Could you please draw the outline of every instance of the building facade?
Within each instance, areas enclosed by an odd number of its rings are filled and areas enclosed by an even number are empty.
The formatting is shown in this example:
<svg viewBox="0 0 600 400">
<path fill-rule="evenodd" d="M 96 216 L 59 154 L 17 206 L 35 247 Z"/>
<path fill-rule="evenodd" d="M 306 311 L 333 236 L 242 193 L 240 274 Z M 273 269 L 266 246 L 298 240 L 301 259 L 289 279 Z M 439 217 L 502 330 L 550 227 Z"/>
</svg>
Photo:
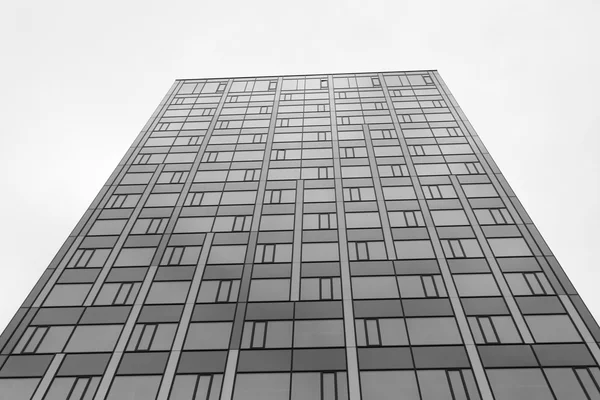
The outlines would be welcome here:
<svg viewBox="0 0 600 400">
<path fill-rule="evenodd" d="M 435 400 L 600 399 L 600 329 L 436 71 L 180 80 L 176 81 L 0 338 L 0 398 L 15 400 Z"/>
</svg>

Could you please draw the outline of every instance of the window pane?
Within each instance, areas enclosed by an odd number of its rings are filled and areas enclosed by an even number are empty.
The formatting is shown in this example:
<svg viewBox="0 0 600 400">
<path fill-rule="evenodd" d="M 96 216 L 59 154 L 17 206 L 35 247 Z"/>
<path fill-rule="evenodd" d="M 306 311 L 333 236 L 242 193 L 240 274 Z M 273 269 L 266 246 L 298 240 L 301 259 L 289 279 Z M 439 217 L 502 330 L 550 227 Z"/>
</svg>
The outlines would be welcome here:
<svg viewBox="0 0 600 400">
<path fill-rule="evenodd" d="M 99 220 L 94 223 L 88 234 L 88 235 L 92 236 L 97 235 L 116 235 L 120 234 L 128 220 Z"/>
<path fill-rule="evenodd" d="M 452 400 L 453 398 L 445 371 L 433 371 L 430 370 L 426 371 L 418 371 L 417 373 L 422 395 L 424 399 L 439 400 Z"/>
<path fill-rule="evenodd" d="M 242 245 L 240 246 L 214 246 L 211 248 L 210 255 L 208 261 L 209 264 L 222 264 L 239 263 L 243 263 L 246 251 L 246 245 Z"/>
<path fill-rule="evenodd" d="M 558 400 L 587 400 L 588 398 L 585 394 L 575 374 L 571 368 L 560 368 L 556 369 L 545 369 L 544 371 Z"/>
<path fill-rule="evenodd" d="M 445 226 L 464 225 L 468 225 L 469 222 L 464 211 L 462 210 L 441 210 L 437 211 L 433 209 L 431 212 L 434 223 L 437 226 Z"/>
<path fill-rule="evenodd" d="M 464 297 L 475 296 L 499 296 L 500 294 L 499 290 L 493 277 L 491 274 L 461 274 L 453 276 L 459 295 Z"/>
<path fill-rule="evenodd" d="M 252 279 L 249 297 L 249 301 L 270 301 L 289 300 L 289 295 L 290 283 L 289 279 Z"/>
<path fill-rule="evenodd" d="M 458 328 L 457 324 L 454 318 L 408 318 L 406 321 L 410 340 L 412 345 L 448 344 L 458 344 L 462 343 L 461 337 Z"/>
<path fill-rule="evenodd" d="M 184 349 L 188 350 L 203 349 L 227 349 L 229 346 L 229 341 L 232 323 L 228 322 L 224 322 L 220 323 L 194 323 L 190 324 L 185 343 Z"/>
<path fill-rule="evenodd" d="M 292 381 L 292 391 L 291 400 L 321 399 L 321 377 L 319 373 L 294 373 Z"/>
<path fill-rule="evenodd" d="M 49 307 L 54 306 L 82 305 L 92 285 L 90 284 L 69 284 L 71 285 L 56 284 L 52 289 L 45 301 L 43 305 Z"/>
<path fill-rule="evenodd" d="M 528 400 L 543 400 L 552 399 L 553 397 L 540 370 L 536 369 L 488 369 L 487 372 L 490 383 L 495 396 L 496 400 L 515 400 L 519 399 Z"/>
<path fill-rule="evenodd" d="M 290 389 L 290 375 L 286 373 L 274 373 L 270 374 L 239 374 L 236 376 L 233 400 L 288 400 Z"/>
<path fill-rule="evenodd" d="M 436 258 L 430 241 L 426 240 L 418 240 L 416 241 L 395 241 L 394 243 L 396 250 L 398 259 L 415 259 L 432 258 Z"/>
<path fill-rule="evenodd" d="M 497 238 L 495 239 L 488 239 L 490 245 L 495 256 L 499 257 L 506 256 L 528 256 L 532 254 L 527 244 L 523 238 Z"/>
<path fill-rule="evenodd" d="M 107 400 L 154 400 L 157 394 L 161 377 L 159 376 L 117 376 L 114 380 L 112 386 L 108 395 Z"/>
<path fill-rule="evenodd" d="M 398 298 L 399 296 L 398 289 L 395 277 L 389 276 L 379 276 L 377 277 L 353 277 L 352 282 L 353 298 L 358 299 L 394 298 Z"/>
<path fill-rule="evenodd" d="M 421 400 L 418 391 L 417 384 L 414 372 L 410 371 L 376 371 L 372 372 L 360 372 L 362 399 L 367 400 Z"/>
<path fill-rule="evenodd" d="M 30 400 L 31 397 L 37 386 L 39 379 L 0 379 L 0 392 L 5 399 L 16 400 Z"/>
<path fill-rule="evenodd" d="M 343 324 L 342 320 L 304 320 L 300 321 L 296 320 L 294 328 L 294 347 L 319 347 L 344 346 L 344 337 Z"/>
<path fill-rule="evenodd" d="M 567 315 L 537 315 L 533 316 L 525 316 L 525 319 L 533 335 L 536 342 L 579 342 L 581 339 L 576 329 L 570 319 Z"/>
<path fill-rule="evenodd" d="M 126 248 L 121 251 L 114 264 L 114 266 L 118 267 L 137 266 L 149 266 L 151 262 L 155 252 L 156 248 Z"/>
<path fill-rule="evenodd" d="M 155 304 L 184 303 L 186 299 L 188 290 L 190 283 L 188 282 L 154 282 L 146 299 L 146 304 Z"/>
<path fill-rule="evenodd" d="M 112 351 L 117 341 L 123 325 L 90 325 L 88 326 L 78 326 L 75 330 L 65 350 L 67 352 L 91 352 Z"/>
<path fill-rule="evenodd" d="M 339 260 L 338 245 L 336 241 L 331 243 L 304 243 L 302 246 L 302 261 L 335 261 Z"/>
</svg>

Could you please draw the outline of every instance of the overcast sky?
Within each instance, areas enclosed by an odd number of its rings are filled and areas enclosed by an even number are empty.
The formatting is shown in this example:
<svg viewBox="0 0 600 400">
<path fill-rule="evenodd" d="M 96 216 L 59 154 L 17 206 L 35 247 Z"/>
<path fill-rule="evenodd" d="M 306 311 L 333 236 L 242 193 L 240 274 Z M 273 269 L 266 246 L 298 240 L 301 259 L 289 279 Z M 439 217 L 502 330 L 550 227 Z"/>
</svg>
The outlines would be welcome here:
<svg viewBox="0 0 600 400">
<path fill-rule="evenodd" d="M 3 330 L 173 82 L 177 78 L 187 78 L 426 69 L 438 69 L 513 188 L 596 318 L 600 317 L 598 246 L 600 166 L 598 124 L 600 1 L 416 1 L 212 1 L 3 1 L 0 5 L 0 108 L 2 117 L 0 151 L 2 187 L 1 205 L 0 326 Z"/>
</svg>

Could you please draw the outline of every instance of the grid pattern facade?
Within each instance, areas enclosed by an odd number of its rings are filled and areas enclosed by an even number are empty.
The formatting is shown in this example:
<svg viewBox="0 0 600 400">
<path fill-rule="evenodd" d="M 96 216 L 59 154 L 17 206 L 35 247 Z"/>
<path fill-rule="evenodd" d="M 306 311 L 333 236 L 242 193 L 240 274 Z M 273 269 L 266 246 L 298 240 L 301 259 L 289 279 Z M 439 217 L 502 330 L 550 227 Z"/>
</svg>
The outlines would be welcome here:
<svg viewBox="0 0 600 400">
<path fill-rule="evenodd" d="M 600 399 L 600 330 L 556 260 L 436 71 L 399 72 L 195 80 L 177 80 L 0 338 L 0 398 L 16 400 L 232 400 L 431 400 Z"/>
</svg>

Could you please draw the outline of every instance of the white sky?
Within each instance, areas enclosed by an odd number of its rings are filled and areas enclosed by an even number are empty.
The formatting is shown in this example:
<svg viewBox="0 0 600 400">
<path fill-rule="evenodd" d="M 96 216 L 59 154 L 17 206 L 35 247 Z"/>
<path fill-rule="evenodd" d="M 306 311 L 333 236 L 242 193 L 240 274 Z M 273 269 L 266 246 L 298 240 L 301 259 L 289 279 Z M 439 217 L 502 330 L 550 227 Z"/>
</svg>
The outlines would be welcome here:
<svg viewBox="0 0 600 400">
<path fill-rule="evenodd" d="M 398 1 L 187 1 L 49 1 L 5 0 L 0 3 L 0 93 L 1 127 L 0 157 L 1 191 L 0 331 L 5 327 L 173 82 L 177 78 L 190 78 L 395 70 L 438 69 L 541 232 L 595 316 L 600 318 L 600 299 L 597 288 L 600 277 L 597 260 L 600 174 L 597 94 L 600 88 L 599 69 L 600 1 L 586 1 Z"/>
</svg>

